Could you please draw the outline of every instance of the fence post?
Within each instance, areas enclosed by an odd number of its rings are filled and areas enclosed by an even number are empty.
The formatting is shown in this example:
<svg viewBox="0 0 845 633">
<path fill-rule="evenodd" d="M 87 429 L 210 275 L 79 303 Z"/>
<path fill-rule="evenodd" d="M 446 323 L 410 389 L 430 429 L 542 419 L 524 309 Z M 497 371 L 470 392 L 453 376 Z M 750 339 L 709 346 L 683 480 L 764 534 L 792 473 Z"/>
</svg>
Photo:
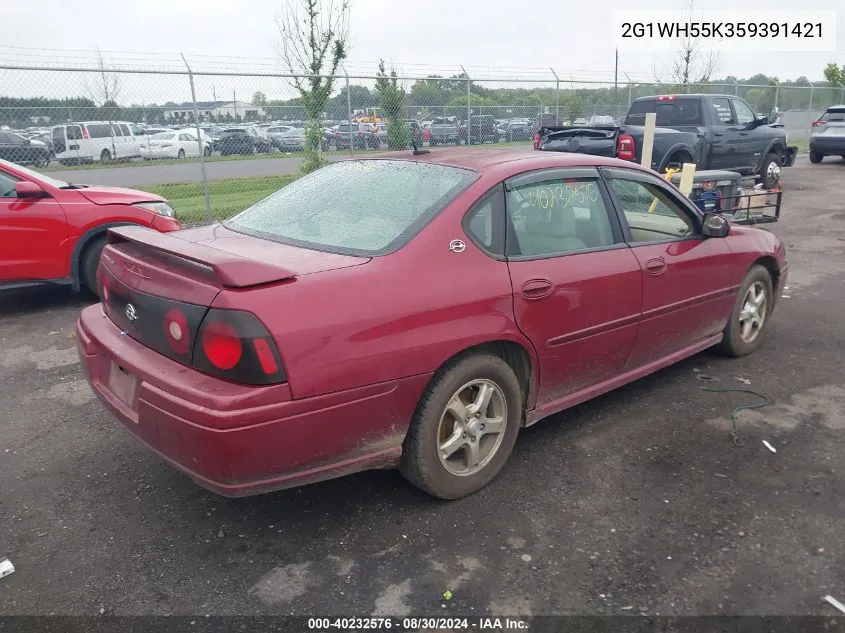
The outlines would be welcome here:
<svg viewBox="0 0 845 633">
<path fill-rule="evenodd" d="M 353 126 L 351 102 L 350 83 L 348 74 L 344 66 L 343 68 L 345 77 L 347 94 L 347 104 L 349 127 L 350 156 L 354 156 L 354 147 Z"/>
<path fill-rule="evenodd" d="M 840 103 L 845 103 L 845 85 L 843 85 L 841 89 Z"/>
<path fill-rule="evenodd" d="M 555 79 L 556 83 L 556 118 L 555 125 L 558 126 L 560 125 L 560 92 L 559 88 L 560 84 L 559 78 L 554 69 L 550 67 L 550 70 Z"/>
<path fill-rule="evenodd" d="M 737 96 L 738 96 L 738 89 L 739 85 L 738 81 L 735 80 L 734 83 L 734 90 L 735 88 L 734 95 Z"/>
<path fill-rule="evenodd" d="M 780 86 L 779 82 L 777 82 L 775 87 L 774 108 L 778 109 L 779 103 L 779 94 Z"/>
<path fill-rule="evenodd" d="M 207 217 L 208 222 L 213 219 L 210 201 L 205 163 L 205 155 L 200 126 L 198 108 L 196 97 L 194 79 L 192 70 L 183 53 L 180 53 L 188 72 L 191 91 L 197 138 L 201 168 L 203 191 Z"/>
<path fill-rule="evenodd" d="M 813 106 L 813 102 L 814 86 L 815 85 L 811 84 L 810 89 L 810 98 L 808 110 L 812 110 Z"/>
<path fill-rule="evenodd" d="M 471 80 L 468 74 L 461 64 L 461 69 L 466 77 L 467 87 L 467 114 L 466 133 L 467 131 L 466 140 L 466 144 L 469 145 L 471 144 L 471 104 L 470 106 L 471 98 Z"/>
</svg>

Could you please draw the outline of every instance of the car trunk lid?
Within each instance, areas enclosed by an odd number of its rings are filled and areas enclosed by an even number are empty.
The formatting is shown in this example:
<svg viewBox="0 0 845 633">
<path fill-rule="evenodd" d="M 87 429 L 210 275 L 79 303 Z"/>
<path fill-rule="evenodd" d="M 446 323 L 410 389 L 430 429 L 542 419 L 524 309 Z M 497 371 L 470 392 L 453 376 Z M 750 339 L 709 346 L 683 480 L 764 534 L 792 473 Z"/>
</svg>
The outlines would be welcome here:
<svg viewBox="0 0 845 633">
<path fill-rule="evenodd" d="M 615 127 L 577 128 L 557 128 L 553 127 L 543 128 L 540 132 L 539 149 L 547 151 L 572 152 L 608 157 L 616 157 L 617 134 L 620 128 Z"/>
</svg>

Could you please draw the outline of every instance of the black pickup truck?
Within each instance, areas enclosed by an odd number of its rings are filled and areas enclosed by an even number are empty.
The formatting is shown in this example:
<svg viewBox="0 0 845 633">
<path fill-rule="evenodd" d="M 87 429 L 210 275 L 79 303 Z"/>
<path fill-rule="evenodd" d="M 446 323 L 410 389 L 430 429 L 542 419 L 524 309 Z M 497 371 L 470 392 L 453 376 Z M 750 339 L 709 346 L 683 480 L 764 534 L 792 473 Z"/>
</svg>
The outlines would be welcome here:
<svg viewBox="0 0 845 633">
<path fill-rule="evenodd" d="M 644 97 L 633 101 L 621 126 L 572 127 L 554 126 L 541 127 L 533 141 L 536 150 L 574 152 L 613 157 L 639 162 L 641 158 L 646 113 L 656 113 L 656 123 L 651 167 L 659 172 L 686 162 L 694 162 L 699 170 L 729 170 L 748 176 L 756 176 L 768 190 L 779 184 L 781 168 L 794 164 L 797 148 L 788 146 L 788 139 L 784 129 L 770 124 L 766 116 L 758 116 L 744 100 L 733 95 L 681 94 Z"/>
</svg>

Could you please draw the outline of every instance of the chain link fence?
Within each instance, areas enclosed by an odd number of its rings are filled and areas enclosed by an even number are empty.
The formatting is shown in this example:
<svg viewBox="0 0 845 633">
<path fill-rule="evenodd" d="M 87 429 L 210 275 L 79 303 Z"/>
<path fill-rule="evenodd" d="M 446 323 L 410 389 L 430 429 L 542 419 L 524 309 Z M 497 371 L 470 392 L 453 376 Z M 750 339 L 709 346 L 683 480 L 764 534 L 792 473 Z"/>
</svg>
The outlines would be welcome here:
<svg viewBox="0 0 845 633">
<path fill-rule="evenodd" d="M 60 67 L 0 64 L 0 148 L 3 157 L 32 165 L 62 180 L 136 188 L 166 196 L 184 223 L 193 224 L 227 217 L 283 186 L 300 173 L 308 117 L 294 85 L 294 77 L 269 70 L 237 71 L 237 60 L 225 68 L 185 60 L 142 69 L 102 63 Z M 672 86 L 627 80 L 617 83 L 563 75 L 554 69 L 468 69 L 456 67 L 445 72 L 399 69 L 396 79 L 402 90 L 401 116 L 415 132 L 408 136 L 427 146 L 477 144 L 530 147 L 537 125 L 618 123 L 634 98 L 674 91 Z M 318 151 L 326 161 L 388 149 L 391 145 L 375 73 L 370 69 L 345 68 L 333 80 L 332 92 L 321 115 L 322 140 Z M 734 94 L 746 99 L 758 112 L 767 114 L 776 107 L 791 139 L 807 138 L 811 124 L 829 105 L 845 102 L 845 88 L 772 85 L 708 84 L 694 88 L 699 92 Z"/>
</svg>

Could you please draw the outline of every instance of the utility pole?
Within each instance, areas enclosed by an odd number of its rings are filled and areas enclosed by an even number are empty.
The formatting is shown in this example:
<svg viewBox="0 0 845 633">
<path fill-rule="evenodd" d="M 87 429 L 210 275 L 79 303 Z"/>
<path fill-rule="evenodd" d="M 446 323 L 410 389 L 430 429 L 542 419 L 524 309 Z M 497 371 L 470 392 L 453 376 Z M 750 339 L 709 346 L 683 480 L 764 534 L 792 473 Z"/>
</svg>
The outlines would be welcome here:
<svg viewBox="0 0 845 633">
<path fill-rule="evenodd" d="M 618 47 L 615 53 L 615 61 L 614 84 L 614 119 L 618 118 L 618 78 L 619 56 Z"/>
</svg>

